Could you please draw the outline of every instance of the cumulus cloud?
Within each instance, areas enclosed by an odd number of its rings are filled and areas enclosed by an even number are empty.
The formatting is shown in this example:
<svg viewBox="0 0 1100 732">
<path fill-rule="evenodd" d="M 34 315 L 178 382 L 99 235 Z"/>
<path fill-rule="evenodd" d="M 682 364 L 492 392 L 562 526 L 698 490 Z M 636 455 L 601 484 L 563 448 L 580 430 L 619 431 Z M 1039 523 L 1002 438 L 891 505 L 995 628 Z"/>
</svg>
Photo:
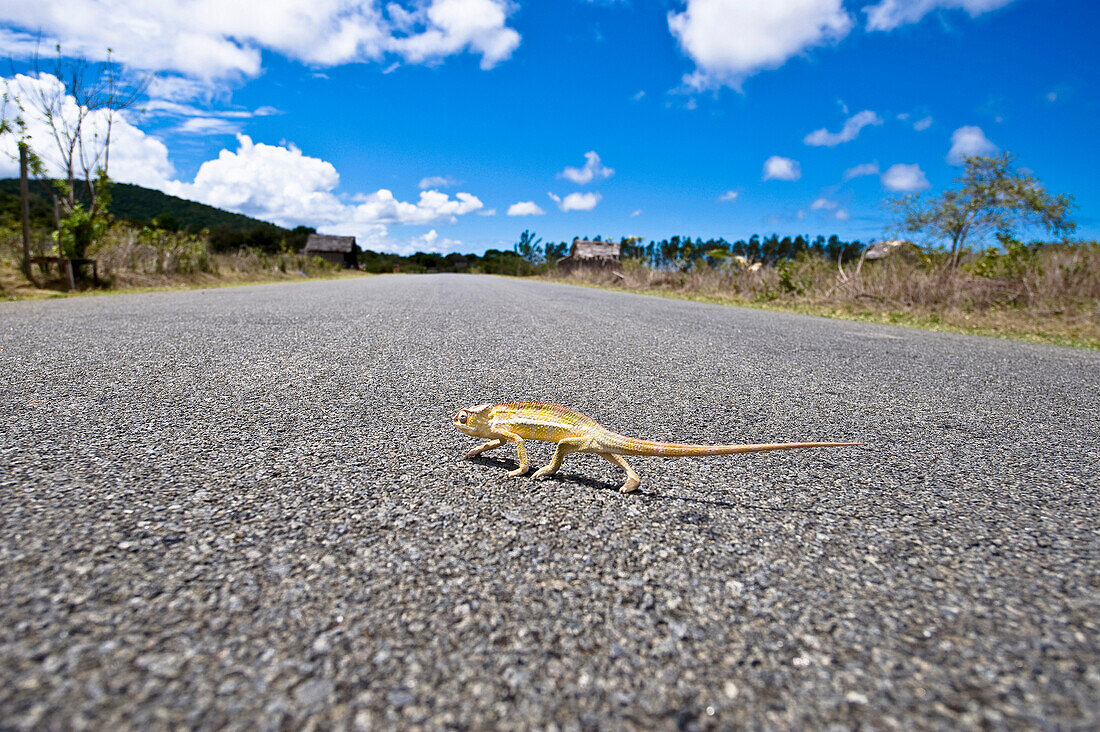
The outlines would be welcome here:
<svg viewBox="0 0 1100 732">
<path fill-rule="evenodd" d="M 808 146 L 824 146 L 833 147 L 841 143 L 850 141 L 855 139 L 863 128 L 870 125 L 882 125 L 882 120 L 874 111 L 864 110 L 847 119 L 841 130 L 835 133 L 830 132 L 824 128 L 816 130 L 806 135 L 803 141 Z"/>
<path fill-rule="evenodd" d="M 576 192 L 568 195 L 562 198 L 552 193 L 548 194 L 551 199 L 555 201 L 561 211 L 565 212 L 572 211 L 589 211 L 594 209 L 602 197 L 599 193 L 591 192 L 582 193 Z"/>
<path fill-rule="evenodd" d="M 860 164 L 847 169 L 843 175 L 843 180 L 846 181 L 859 177 L 879 174 L 880 170 L 879 166 L 877 162 Z"/>
<path fill-rule="evenodd" d="M 457 180 L 447 176 L 430 176 L 421 179 L 418 185 L 419 189 L 438 188 L 447 188 L 457 185 Z"/>
<path fill-rule="evenodd" d="M 525 201 L 513 204 L 508 208 L 507 213 L 508 216 L 544 215 L 545 211 L 532 201 Z"/>
<path fill-rule="evenodd" d="M 519 44 L 520 36 L 515 30 L 506 27 L 507 17 L 513 6 L 510 0 L 433 0 L 430 4 L 415 11 L 405 11 L 394 2 L 386 6 L 390 13 L 404 13 L 404 26 L 409 27 L 408 17 L 412 18 L 412 24 L 423 29 L 406 36 L 390 38 L 386 46 L 411 63 L 431 62 L 467 50 L 482 54 L 481 69 L 488 69 L 507 59 Z"/>
<path fill-rule="evenodd" d="M 163 188 L 174 195 L 285 225 L 296 225 L 338 217 L 343 206 L 331 191 L 338 185 L 339 175 L 331 163 L 305 155 L 295 146 L 277 146 L 254 142 L 247 135 L 237 135 L 237 151 L 223 149 L 216 159 L 203 162 L 192 183 L 168 181 Z"/>
<path fill-rule="evenodd" d="M 838 207 L 838 203 L 829 199 L 821 197 L 814 200 L 811 205 L 811 210 L 833 210 Z"/>
<path fill-rule="evenodd" d="M 927 116 L 913 123 L 913 129 L 917 131 L 923 131 L 927 129 L 931 126 L 933 122 L 933 118 L 931 116 Z"/>
<path fill-rule="evenodd" d="M 951 147 L 946 157 L 947 161 L 954 165 L 960 165 L 964 163 L 966 158 L 970 156 L 989 156 L 998 152 L 998 147 L 987 138 L 981 128 L 976 126 L 964 126 L 953 131 L 951 139 Z"/>
<path fill-rule="evenodd" d="M 762 70 L 778 68 L 789 58 L 807 49 L 841 39 L 851 30 L 852 20 L 840 0 L 687 0 L 683 12 L 667 14 L 669 28 L 682 50 L 696 64 L 696 70 L 683 78 L 688 87 L 700 89 L 728 86 L 739 88 L 744 79 Z"/>
<path fill-rule="evenodd" d="M 256 143 L 246 135 L 238 134 L 236 151 L 223 149 L 216 158 L 202 163 L 192 182 L 175 180 L 165 144 L 143 132 L 123 114 L 115 117 L 111 134 L 110 176 L 121 182 L 134 183 L 285 226 L 310 225 L 325 233 L 356 235 L 364 247 L 387 250 L 407 246 L 424 249 L 424 240 L 416 244 L 394 240 L 388 235 L 388 225 L 422 225 L 455 222 L 460 215 L 485 212 L 483 203 L 473 194 L 460 192 L 452 196 L 435 190 L 423 190 L 415 202 L 401 201 L 387 188 L 356 196 L 348 204 L 333 192 L 339 183 L 339 175 L 332 163 L 306 155 L 293 144 L 275 145 Z M 50 175 L 64 175 L 47 123 L 39 115 L 26 114 L 28 141 L 45 161 Z M 9 95 L 26 97 L 37 90 L 64 94 L 62 83 L 50 75 L 33 77 L 18 75 L 2 80 Z M 0 176 L 17 175 L 17 156 L 14 135 L 0 136 Z M 86 142 L 104 133 L 106 112 L 93 112 L 84 119 Z M 62 116 L 74 120 L 78 108 L 72 96 L 63 96 Z M 435 251 L 457 244 L 452 239 L 438 239 Z M 187 121 L 206 119 L 192 116 Z"/>
<path fill-rule="evenodd" d="M 917 164 L 895 164 L 889 168 L 882 174 L 881 179 L 884 186 L 891 191 L 906 192 L 913 192 L 929 188 L 930 184 L 925 174 Z"/>
<path fill-rule="evenodd" d="M 962 9 L 972 17 L 1008 5 L 1013 0 L 882 0 L 877 4 L 863 8 L 867 15 L 867 26 L 868 30 L 890 31 L 902 25 L 919 22 L 925 15 L 937 9 Z"/>
<path fill-rule="evenodd" d="M 738 199 L 739 195 L 738 191 L 729 190 L 724 193 L 720 196 L 718 200 L 724 202 L 734 202 Z"/>
<path fill-rule="evenodd" d="M 431 252 L 444 254 L 456 251 L 463 245 L 461 241 L 440 236 L 434 228 L 421 235 L 414 237 L 406 241 L 391 242 L 388 247 L 389 251 L 405 256 L 418 252 Z"/>
<path fill-rule="evenodd" d="M 483 204 L 476 196 L 462 192 L 457 193 L 453 199 L 447 194 L 436 191 L 422 191 L 416 203 L 404 202 L 395 198 L 392 192 L 387 189 L 380 189 L 375 192 L 364 196 L 354 210 L 355 219 L 376 223 L 419 224 L 433 223 L 440 220 L 454 222 L 458 216 L 474 212 L 483 208 Z"/>
<path fill-rule="evenodd" d="M 594 151 L 590 151 L 584 154 L 586 162 L 582 168 L 566 167 L 558 176 L 580 185 L 586 184 L 597 178 L 607 178 L 613 175 L 615 171 L 603 165 L 598 154 Z"/>
<path fill-rule="evenodd" d="M 376 0 L 320 0 L 304 4 L 295 0 L 269 0 L 263 3 L 237 3 L 218 0 L 159 0 L 153 4 L 143 0 L 39 0 L 35 2 L 0 2 L 0 19 L 12 29 L 0 34 L 0 52 L 20 57 L 28 55 L 28 35 L 42 33 L 47 48 L 58 42 L 69 53 L 100 60 L 109 47 L 117 60 L 136 68 L 178 72 L 186 77 L 209 80 L 257 76 L 261 72 L 263 51 L 274 52 L 305 63 L 322 66 L 380 60 L 393 53 L 408 63 L 432 63 L 465 51 L 481 56 L 481 68 L 489 68 L 508 58 L 521 41 L 518 33 L 507 26 L 508 16 L 516 6 L 509 0 L 425 0 L 409 11 L 396 3 L 382 4 Z"/>
<path fill-rule="evenodd" d="M 169 161 L 167 147 L 159 140 L 146 134 L 132 123 L 126 113 L 115 113 L 111 127 L 110 175 L 117 180 L 158 188 L 173 174 L 173 167 Z M 10 97 L 28 100 L 39 94 L 62 99 L 60 116 L 72 128 L 79 114 L 79 109 L 74 98 L 65 94 L 63 84 L 54 76 L 45 73 L 36 77 L 19 74 L 3 80 L 4 89 Z M 44 161 L 50 175 L 63 178 L 65 170 L 60 153 L 46 119 L 34 109 L 33 105 L 26 103 L 24 118 L 27 126 L 28 142 Z M 86 114 L 82 129 L 83 141 L 89 151 L 98 147 L 97 139 L 102 140 L 107 131 L 108 113 L 105 109 Z M 18 174 L 18 156 L 15 136 L 5 135 L 0 138 L 0 175 L 10 176 Z"/>
<path fill-rule="evenodd" d="M 793 181 L 798 180 L 801 176 L 800 164 L 796 161 L 792 159 L 779 156 L 771 156 L 765 161 L 763 169 L 763 180 L 776 180 Z"/>
</svg>

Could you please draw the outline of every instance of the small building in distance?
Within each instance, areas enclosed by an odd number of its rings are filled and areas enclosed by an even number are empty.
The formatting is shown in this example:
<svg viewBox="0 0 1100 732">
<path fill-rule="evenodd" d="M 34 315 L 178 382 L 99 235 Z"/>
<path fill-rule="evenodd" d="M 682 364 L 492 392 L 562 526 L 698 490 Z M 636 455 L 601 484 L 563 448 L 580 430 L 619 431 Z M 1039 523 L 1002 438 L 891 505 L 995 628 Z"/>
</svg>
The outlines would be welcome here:
<svg viewBox="0 0 1100 732">
<path fill-rule="evenodd" d="M 620 243 L 608 241 L 593 241 L 574 238 L 569 255 L 558 260 L 558 266 L 566 270 L 586 267 L 601 268 L 617 265 L 620 260 Z"/>
<path fill-rule="evenodd" d="M 354 236 L 345 236 L 314 234 L 310 234 L 305 245 L 304 253 L 308 256 L 318 256 L 330 263 L 348 268 L 358 269 L 358 257 L 360 250 Z"/>
</svg>

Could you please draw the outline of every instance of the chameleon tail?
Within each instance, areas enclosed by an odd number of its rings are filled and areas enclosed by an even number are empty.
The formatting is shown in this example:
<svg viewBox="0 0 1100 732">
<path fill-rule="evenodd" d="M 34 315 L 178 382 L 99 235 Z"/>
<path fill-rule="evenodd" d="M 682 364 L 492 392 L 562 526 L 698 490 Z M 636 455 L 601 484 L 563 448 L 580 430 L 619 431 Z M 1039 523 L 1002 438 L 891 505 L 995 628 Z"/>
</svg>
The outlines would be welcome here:
<svg viewBox="0 0 1100 732">
<path fill-rule="evenodd" d="M 614 452 L 621 455 L 635 456 L 688 457 L 735 454 L 764 451 L 847 446 L 857 446 L 865 444 L 861 442 L 821 442 L 752 444 L 738 445 L 708 445 L 663 443 L 624 437 L 615 435 Z"/>
</svg>

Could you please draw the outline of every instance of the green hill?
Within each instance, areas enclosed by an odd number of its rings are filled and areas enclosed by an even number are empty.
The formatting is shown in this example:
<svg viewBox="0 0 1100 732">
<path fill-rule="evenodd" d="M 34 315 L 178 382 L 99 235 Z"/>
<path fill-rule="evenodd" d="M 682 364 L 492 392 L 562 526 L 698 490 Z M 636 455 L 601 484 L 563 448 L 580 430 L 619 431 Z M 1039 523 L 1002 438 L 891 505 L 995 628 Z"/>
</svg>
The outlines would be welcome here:
<svg viewBox="0 0 1100 732">
<path fill-rule="evenodd" d="M 116 183 L 111 188 L 112 202 L 109 209 L 115 219 L 137 225 L 149 225 L 155 220 L 164 227 L 195 232 L 205 229 L 210 231 L 212 246 L 217 250 L 226 250 L 249 246 L 262 249 L 276 249 L 283 245 L 295 249 L 303 248 L 307 235 L 314 230 L 303 226 L 291 230 L 241 214 L 235 213 L 133 184 Z M 17 224 L 19 215 L 19 179 L 0 179 L 0 224 Z M 52 206 L 41 182 L 32 180 L 30 187 L 32 224 L 39 229 L 53 227 Z"/>
</svg>

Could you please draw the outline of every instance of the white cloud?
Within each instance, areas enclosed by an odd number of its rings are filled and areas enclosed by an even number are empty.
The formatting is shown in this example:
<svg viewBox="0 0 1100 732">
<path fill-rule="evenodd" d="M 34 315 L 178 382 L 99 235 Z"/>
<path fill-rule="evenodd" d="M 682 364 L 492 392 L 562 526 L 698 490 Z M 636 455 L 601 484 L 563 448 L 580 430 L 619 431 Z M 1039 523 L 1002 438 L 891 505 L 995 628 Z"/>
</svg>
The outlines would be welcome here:
<svg viewBox="0 0 1100 732">
<path fill-rule="evenodd" d="M 354 196 L 351 204 L 344 203 L 333 191 L 339 183 L 339 175 L 332 163 L 303 154 L 295 145 L 271 145 L 253 142 L 248 136 L 238 135 L 237 151 L 222 150 L 217 158 L 203 163 L 192 183 L 168 181 L 161 186 L 166 192 L 289 227 L 300 225 L 314 226 L 324 233 L 356 235 L 364 247 L 387 250 L 408 246 L 415 252 L 417 244 L 396 242 L 388 234 L 388 225 L 425 225 L 440 222 L 455 222 L 458 216 L 481 211 L 484 204 L 474 195 L 460 192 L 453 197 L 437 191 L 421 191 L 417 202 L 400 201 L 388 188 Z"/>
<path fill-rule="evenodd" d="M 513 204 L 507 209 L 507 216 L 517 216 L 540 215 L 546 214 L 544 210 L 532 201 L 526 201 Z"/>
<path fill-rule="evenodd" d="M 159 188 L 174 172 L 164 143 L 148 135 L 131 123 L 129 115 L 116 113 L 111 126 L 111 137 L 109 174 L 116 180 Z M 47 74 L 36 77 L 18 74 L 2 81 L 9 96 L 23 98 L 29 145 L 44 161 L 50 174 L 57 177 L 65 176 L 64 167 L 50 128 L 45 118 L 28 101 L 40 93 L 48 96 L 61 95 L 63 99 L 60 116 L 74 126 L 78 115 L 78 108 L 73 97 L 65 95 L 62 83 L 54 76 Z M 83 139 L 89 150 L 96 148 L 96 137 L 102 140 L 107 128 L 108 114 L 106 110 L 98 110 L 87 115 L 83 123 Z M 0 175 L 18 175 L 18 165 L 11 160 L 18 160 L 15 136 L 5 134 L 0 140 Z"/>
<path fill-rule="evenodd" d="M 239 124 L 230 120 L 216 117 L 204 117 L 194 116 L 186 119 L 173 129 L 177 132 L 188 134 L 211 135 L 222 134 L 237 134 L 240 128 Z"/>
<path fill-rule="evenodd" d="M 879 174 L 880 170 L 879 166 L 877 162 L 860 164 L 847 169 L 843 175 L 843 180 L 846 181 L 859 177 Z"/>
<path fill-rule="evenodd" d="M 507 17 L 514 6 L 510 0 L 432 0 L 431 4 L 411 12 L 401 11 L 413 17 L 418 26 L 424 26 L 423 30 L 405 37 L 391 38 L 387 46 L 411 63 L 433 62 L 468 49 L 481 54 L 481 69 L 488 69 L 507 59 L 519 44 L 520 36 L 515 30 L 506 27 Z M 400 7 L 391 2 L 386 8 L 394 14 Z"/>
<path fill-rule="evenodd" d="M 551 199 L 555 201 L 561 211 L 565 212 L 572 211 L 589 211 L 594 209 L 602 197 L 599 193 L 591 192 L 582 193 L 576 192 L 568 195 L 562 198 L 552 193 L 548 194 Z"/>
<path fill-rule="evenodd" d="M 255 143 L 247 135 L 239 135 L 237 152 L 223 149 L 216 159 L 203 162 L 192 183 L 167 182 L 163 188 L 169 193 L 277 223 L 291 226 L 339 218 L 345 207 L 331 191 L 339 184 L 339 175 L 331 163 L 304 155 L 295 145 L 286 147 Z"/>
<path fill-rule="evenodd" d="M 728 190 L 720 196 L 718 200 L 724 202 L 735 202 L 739 196 L 739 192 L 731 190 Z"/>
<path fill-rule="evenodd" d="M 453 199 L 447 194 L 436 191 L 422 191 L 416 203 L 404 202 L 396 199 L 389 189 L 380 189 L 375 192 L 364 196 L 362 201 L 354 209 L 355 218 L 373 223 L 426 224 L 442 220 L 454 222 L 457 216 L 477 211 L 483 208 L 483 204 L 476 196 L 463 192 L 457 193 Z"/>
<path fill-rule="evenodd" d="M 917 131 L 923 131 L 929 128 L 933 123 L 933 119 L 931 116 L 927 116 L 913 123 L 913 129 Z"/>
<path fill-rule="evenodd" d="M 416 202 L 399 201 L 387 188 L 353 197 L 354 204 L 345 204 L 333 191 L 339 183 L 339 176 L 333 164 L 304 154 L 296 146 L 255 143 L 246 135 L 237 135 L 237 151 L 222 150 L 217 157 L 202 164 L 192 182 L 173 180 L 173 171 L 165 144 L 133 125 L 124 113 L 113 120 L 109 174 L 116 181 L 134 183 L 290 227 L 301 225 L 315 226 L 323 233 L 355 234 L 364 247 L 389 250 L 410 245 L 413 251 L 433 242 L 400 243 L 389 237 L 387 225 L 422 225 L 456 221 L 458 216 L 473 213 L 485 213 L 483 203 L 471 193 L 459 192 L 453 197 L 437 191 L 422 191 Z M 27 114 L 27 129 L 31 145 L 43 158 L 51 175 L 62 174 L 47 124 L 39 115 Z M 39 88 L 48 93 L 64 92 L 61 83 L 49 74 L 36 78 L 18 75 L 3 81 L 9 93 L 26 96 Z M 0 175 L 17 175 L 15 136 L 7 134 L 0 139 Z M 87 139 L 104 132 L 105 113 L 96 111 L 85 119 Z M 63 116 L 72 120 L 78 108 L 70 95 L 64 99 Z M 444 238 L 434 244 L 437 252 L 458 243 Z M 188 117 L 187 122 L 206 118 Z"/>
<path fill-rule="evenodd" d="M 426 233 L 408 240 L 399 242 L 391 242 L 387 250 L 404 256 L 419 252 L 445 254 L 456 251 L 462 246 L 462 241 L 448 238 L 441 238 L 435 229 L 431 229 Z"/>
<path fill-rule="evenodd" d="M 838 203 L 829 199 L 822 197 L 813 200 L 810 208 L 813 210 L 833 210 L 838 207 Z"/>
<path fill-rule="evenodd" d="M 597 178 L 607 178 L 613 175 L 615 171 L 603 165 L 598 154 L 594 151 L 585 152 L 585 165 L 581 168 L 567 167 L 557 176 L 581 185 L 586 184 Z"/>
<path fill-rule="evenodd" d="M 762 70 L 778 68 L 789 58 L 811 47 L 842 39 L 852 27 L 852 20 L 840 0 L 687 0 L 684 12 L 668 14 L 668 25 L 683 51 L 696 64 L 696 71 L 683 79 L 687 86 L 698 89 L 728 86 L 739 88 L 744 79 Z"/>
<path fill-rule="evenodd" d="M 833 147 L 841 143 L 855 139 L 863 128 L 870 125 L 882 125 L 882 120 L 874 111 L 864 110 L 847 119 L 840 132 L 831 133 L 825 128 L 819 129 L 806 135 L 803 141 L 806 145 L 815 146 L 824 146 Z"/>
<path fill-rule="evenodd" d="M 269 0 L 263 3 L 244 3 L 215 0 L 160 0 L 152 4 L 143 0 L 39 0 L 35 2 L 3 2 L 0 6 L 0 18 L 10 29 L 0 34 L 0 52 L 26 58 L 29 34 L 43 33 L 46 49 L 59 42 L 67 52 L 101 60 L 109 47 L 116 59 L 131 67 L 178 72 L 188 77 L 207 80 L 255 77 L 262 71 L 262 51 L 274 52 L 302 62 L 320 66 L 379 60 L 394 53 L 409 63 L 433 63 L 453 54 L 468 52 L 480 55 L 482 68 L 489 68 L 508 58 L 521 41 L 518 33 L 507 26 L 508 16 L 516 6 L 509 0 L 425 0 L 410 11 L 393 2 L 382 7 L 374 0 L 318 0 L 304 4 L 295 0 Z"/>
<path fill-rule="evenodd" d="M 779 156 L 771 156 L 765 161 L 763 169 L 763 180 L 776 180 L 793 181 L 798 180 L 801 176 L 800 164 L 796 161 L 792 159 Z"/>
<path fill-rule="evenodd" d="M 929 188 L 930 184 L 925 174 L 917 164 L 908 165 L 904 164 L 894 164 L 881 175 L 882 184 L 889 190 L 903 192 L 912 192 Z"/>
<path fill-rule="evenodd" d="M 966 158 L 970 156 L 986 156 L 993 155 L 998 151 L 998 147 L 987 138 L 981 128 L 976 126 L 964 126 L 953 131 L 951 139 L 951 147 L 946 158 L 948 162 L 954 165 L 960 165 L 964 163 Z"/>
<path fill-rule="evenodd" d="M 965 11 L 972 17 L 1007 5 L 1013 0 L 881 0 L 878 4 L 863 8 L 867 15 L 867 30 L 889 31 L 903 25 L 917 22 L 930 12 L 938 8 L 947 9 L 960 9 Z"/>
<path fill-rule="evenodd" d="M 840 208 L 835 212 L 834 217 L 839 221 L 846 221 L 850 219 L 850 214 L 847 209 Z"/>
<path fill-rule="evenodd" d="M 630 214 L 631 217 L 636 217 L 642 215 L 643 211 L 641 209 L 637 209 Z"/>
<path fill-rule="evenodd" d="M 438 188 L 447 188 L 457 185 L 457 181 L 451 177 L 445 176 L 430 176 L 421 179 L 418 185 L 419 189 Z"/>
</svg>

